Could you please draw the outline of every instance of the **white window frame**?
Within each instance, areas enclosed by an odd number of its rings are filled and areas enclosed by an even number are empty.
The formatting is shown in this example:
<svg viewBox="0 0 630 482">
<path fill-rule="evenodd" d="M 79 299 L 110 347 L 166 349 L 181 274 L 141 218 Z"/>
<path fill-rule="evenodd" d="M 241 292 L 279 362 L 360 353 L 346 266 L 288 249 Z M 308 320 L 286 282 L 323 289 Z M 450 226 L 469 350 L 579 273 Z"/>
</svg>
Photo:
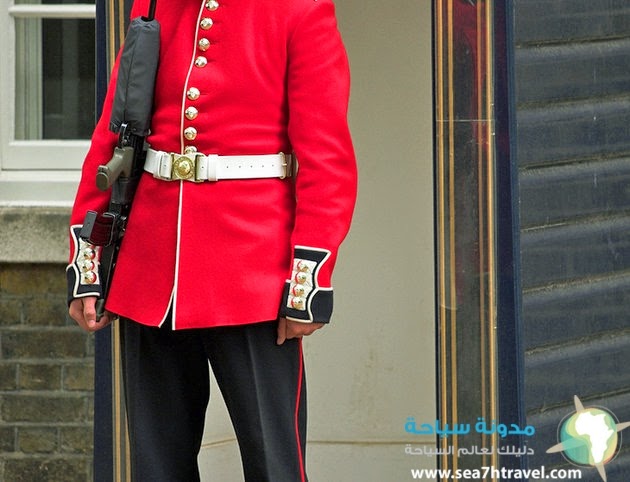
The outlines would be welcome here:
<svg viewBox="0 0 630 482">
<path fill-rule="evenodd" d="M 81 165 L 89 146 L 89 140 L 15 140 L 14 136 L 15 126 L 16 60 L 15 19 L 20 18 L 56 18 L 60 19 L 95 18 L 96 7 L 92 4 L 75 4 L 53 5 L 23 4 L 9 6 L 0 13 L 0 63 L 0 206 L 71 206 L 79 179 Z"/>
</svg>

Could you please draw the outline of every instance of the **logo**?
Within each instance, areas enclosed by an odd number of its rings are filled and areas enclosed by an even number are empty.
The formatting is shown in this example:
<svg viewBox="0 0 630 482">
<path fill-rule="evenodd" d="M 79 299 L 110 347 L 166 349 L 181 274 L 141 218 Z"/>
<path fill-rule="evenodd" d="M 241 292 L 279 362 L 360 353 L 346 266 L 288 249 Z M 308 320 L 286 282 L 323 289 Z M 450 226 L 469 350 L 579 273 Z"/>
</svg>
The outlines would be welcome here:
<svg viewBox="0 0 630 482">
<path fill-rule="evenodd" d="M 621 437 L 618 432 L 630 426 L 630 422 L 618 423 L 617 419 L 613 413 L 603 407 L 589 407 L 585 408 L 578 397 L 574 395 L 575 412 L 564 418 L 559 426 L 558 433 L 559 443 L 548 449 L 547 453 L 561 452 L 566 459 L 573 465 L 595 467 L 604 482 L 606 482 L 606 475 L 604 466 L 613 460 L 621 448 Z"/>
</svg>

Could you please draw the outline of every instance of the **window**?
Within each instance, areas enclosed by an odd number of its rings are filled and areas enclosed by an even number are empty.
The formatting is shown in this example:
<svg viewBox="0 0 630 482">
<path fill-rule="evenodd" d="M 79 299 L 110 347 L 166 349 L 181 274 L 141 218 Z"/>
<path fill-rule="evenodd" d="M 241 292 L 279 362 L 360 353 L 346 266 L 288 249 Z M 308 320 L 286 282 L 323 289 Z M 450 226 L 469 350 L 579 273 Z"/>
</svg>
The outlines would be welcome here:
<svg viewBox="0 0 630 482">
<path fill-rule="evenodd" d="M 94 0 L 75 0 L 71 3 L 66 0 L 15 0 L 14 4 L 0 14 L 0 39 L 5 46 L 0 53 L 0 65 L 10 67 L 0 69 L 0 84 L 3 94 L 0 98 L 0 204 L 70 204 L 74 195 L 80 166 L 89 145 L 89 140 L 95 121 L 95 43 Z"/>
</svg>

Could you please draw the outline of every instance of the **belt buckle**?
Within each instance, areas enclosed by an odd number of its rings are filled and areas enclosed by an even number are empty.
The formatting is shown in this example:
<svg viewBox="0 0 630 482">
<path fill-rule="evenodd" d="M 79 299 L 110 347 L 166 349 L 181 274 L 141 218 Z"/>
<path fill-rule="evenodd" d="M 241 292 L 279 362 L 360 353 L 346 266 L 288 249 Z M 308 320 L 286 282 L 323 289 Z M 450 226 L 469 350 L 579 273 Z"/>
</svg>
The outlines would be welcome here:
<svg viewBox="0 0 630 482">
<path fill-rule="evenodd" d="M 196 172 L 197 154 L 179 154 L 171 153 L 172 171 L 172 180 L 189 180 L 196 181 Z"/>
</svg>

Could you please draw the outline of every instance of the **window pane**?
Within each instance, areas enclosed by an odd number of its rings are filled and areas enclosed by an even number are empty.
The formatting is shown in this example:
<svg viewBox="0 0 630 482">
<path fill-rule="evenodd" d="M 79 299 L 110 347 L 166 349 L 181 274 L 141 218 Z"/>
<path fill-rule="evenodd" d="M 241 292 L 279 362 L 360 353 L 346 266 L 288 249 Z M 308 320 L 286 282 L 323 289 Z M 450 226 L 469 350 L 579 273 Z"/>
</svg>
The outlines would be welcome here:
<svg viewBox="0 0 630 482">
<path fill-rule="evenodd" d="M 95 77 L 94 50 L 95 28 L 93 19 L 53 19 L 17 18 L 16 23 L 16 121 L 15 139 L 23 140 L 54 139 L 86 139 L 90 137 L 94 123 L 95 109 L 94 93 Z"/>
<path fill-rule="evenodd" d="M 46 55 L 43 62 L 43 126 L 43 139 L 78 139 L 89 138 L 94 124 L 95 110 L 95 87 L 94 42 L 95 29 L 93 20 L 60 20 L 48 19 L 43 21 L 43 38 Z"/>
<path fill-rule="evenodd" d="M 32 4 L 37 5 L 41 4 L 48 5 L 73 4 L 94 4 L 95 0 L 15 0 L 14 3 L 17 4 Z"/>
</svg>

